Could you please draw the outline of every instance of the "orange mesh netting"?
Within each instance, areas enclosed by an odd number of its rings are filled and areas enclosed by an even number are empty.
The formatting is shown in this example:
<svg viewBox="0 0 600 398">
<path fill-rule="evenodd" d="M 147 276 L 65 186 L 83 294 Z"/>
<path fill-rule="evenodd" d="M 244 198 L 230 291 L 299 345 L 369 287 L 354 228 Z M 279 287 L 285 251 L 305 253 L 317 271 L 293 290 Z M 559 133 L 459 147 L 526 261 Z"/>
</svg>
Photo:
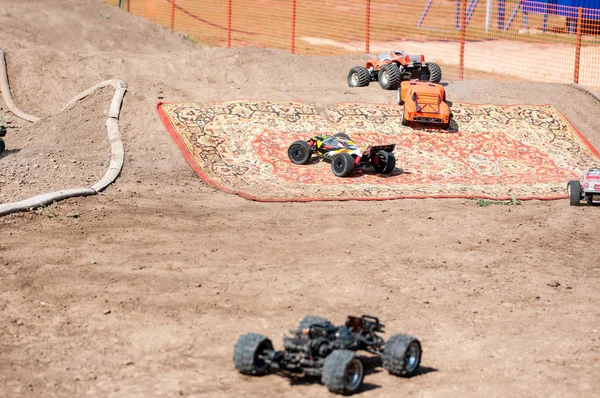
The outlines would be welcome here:
<svg viewBox="0 0 600 398">
<path fill-rule="evenodd" d="M 600 9 L 567 7 L 544 1 L 520 0 L 466 0 L 452 1 L 430 0 L 214 0 L 210 1 L 184 0 L 105 0 L 165 26 L 188 34 L 192 40 L 216 46 L 253 46 L 284 49 L 294 53 L 310 55 L 332 55 L 354 53 L 378 53 L 385 50 L 402 50 L 414 54 L 424 54 L 426 60 L 443 65 L 444 78 L 449 80 L 482 78 L 495 79 L 515 79 L 563 83 L 578 83 L 600 90 Z"/>
</svg>

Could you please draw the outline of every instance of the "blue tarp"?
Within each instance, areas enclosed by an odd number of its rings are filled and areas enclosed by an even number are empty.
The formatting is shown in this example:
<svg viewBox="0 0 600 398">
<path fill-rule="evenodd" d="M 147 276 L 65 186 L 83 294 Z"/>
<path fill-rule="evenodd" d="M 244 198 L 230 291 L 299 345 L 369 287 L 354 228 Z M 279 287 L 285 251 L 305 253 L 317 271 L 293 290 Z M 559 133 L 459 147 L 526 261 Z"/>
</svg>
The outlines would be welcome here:
<svg viewBox="0 0 600 398">
<path fill-rule="evenodd" d="M 591 20 L 600 20 L 600 0 L 554 0 L 542 1 L 524 0 L 522 4 L 524 14 L 525 13 L 541 13 L 561 16 L 573 18 L 577 18 L 578 6 L 583 8 L 583 14 L 581 18 Z"/>
</svg>

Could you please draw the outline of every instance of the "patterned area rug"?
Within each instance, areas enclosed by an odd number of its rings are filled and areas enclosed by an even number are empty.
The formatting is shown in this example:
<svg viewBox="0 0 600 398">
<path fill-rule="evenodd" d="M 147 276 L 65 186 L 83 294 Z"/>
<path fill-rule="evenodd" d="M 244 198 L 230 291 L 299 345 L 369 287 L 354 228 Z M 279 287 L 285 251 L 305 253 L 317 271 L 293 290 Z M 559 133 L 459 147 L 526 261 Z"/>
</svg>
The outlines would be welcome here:
<svg viewBox="0 0 600 398">
<path fill-rule="evenodd" d="M 345 103 L 322 112 L 309 103 L 250 100 L 231 100 L 206 105 L 191 103 L 158 103 L 157 108 L 161 119 L 193 168 L 202 179 L 216 188 L 257 201 L 373 200 L 404 198 L 460 197 L 502 200 L 511 199 L 566 199 L 566 182 L 579 177 L 589 166 L 600 165 L 599 155 L 554 106 L 519 105 L 515 106 L 483 105 L 453 103 L 454 121 L 449 131 L 401 125 L 401 106 L 375 104 Z M 287 157 L 287 148 L 294 140 L 307 139 L 318 133 L 339 133 L 347 133 L 359 144 L 375 144 L 396 143 L 397 169 L 390 175 L 379 175 L 367 169 L 347 178 L 340 178 L 333 175 L 329 164 L 321 161 L 305 165 L 293 165 Z"/>
</svg>

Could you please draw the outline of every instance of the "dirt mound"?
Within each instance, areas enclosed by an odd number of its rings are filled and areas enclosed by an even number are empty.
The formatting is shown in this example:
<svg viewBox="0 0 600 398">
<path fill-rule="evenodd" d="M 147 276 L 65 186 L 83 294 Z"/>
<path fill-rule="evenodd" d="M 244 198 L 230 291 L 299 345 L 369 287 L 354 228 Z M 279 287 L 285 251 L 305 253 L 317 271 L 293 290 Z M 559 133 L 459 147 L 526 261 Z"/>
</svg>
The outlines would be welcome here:
<svg viewBox="0 0 600 398">
<path fill-rule="evenodd" d="M 235 98 L 309 101 L 322 110 L 338 102 L 394 103 L 396 95 L 374 84 L 364 89 L 349 89 L 345 81 L 348 69 L 365 61 L 361 56 L 301 57 L 277 50 L 248 48 L 199 48 L 180 35 L 95 0 L 3 0 L 0 12 L 0 43 L 7 56 L 10 83 L 18 106 L 44 120 L 31 125 L 10 115 L 1 101 L 0 114 L 11 116 L 6 151 L 0 158 L 0 203 L 51 190 L 91 185 L 106 172 L 109 151 L 104 122 L 113 92 L 104 88 L 65 112 L 62 107 L 76 94 L 104 80 L 115 78 L 128 82 L 120 122 L 126 154 L 123 175 L 101 195 L 65 201 L 40 210 L 0 218 L 0 266 L 0 396 L 238 396 L 243 395 L 326 396 L 326 388 L 315 383 L 297 384 L 280 377 L 248 378 L 236 374 L 230 358 L 238 334 L 253 330 L 277 338 L 306 314 L 318 313 L 340 324 L 349 313 L 379 315 L 390 333 L 405 332 L 418 336 L 424 344 L 423 375 L 403 381 L 382 372 L 367 374 L 364 396 L 398 396 L 398 388 L 408 395 L 452 396 L 559 395 L 596 396 L 600 391 L 597 368 L 600 358 L 597 298 L 600 282 L 595 230 L 600 220 L 597 208 L 571 207 L 564 201 L 482 206 L 471 200 L 408 200 L 366 203 L 258 204 L 208 188 L 193 173 L 161 123 L 155 109 L 157 101 L 207 102 Z M 449 100 L 479 103 L 552 103 L 599 149 L 600 145 L 600 104 L 592 96 L 569 86 L 517 82 L 449 81 L 447 87 Z"/>
</svg>

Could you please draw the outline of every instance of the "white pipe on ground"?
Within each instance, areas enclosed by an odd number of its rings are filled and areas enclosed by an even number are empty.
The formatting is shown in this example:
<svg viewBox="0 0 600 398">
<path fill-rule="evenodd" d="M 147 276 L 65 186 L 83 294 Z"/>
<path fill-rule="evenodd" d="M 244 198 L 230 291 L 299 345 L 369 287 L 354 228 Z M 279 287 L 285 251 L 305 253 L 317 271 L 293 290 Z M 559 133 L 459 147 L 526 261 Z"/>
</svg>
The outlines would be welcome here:
<svg viewBox="0 0 600 398">
<path fill-rule="evenodd" d="M 116 89 L 112 100 L 106 124 L 111 150 L 111 154 L 109 167 L 102 179 L 89 188 L 77 188 L 57 191 L 43 194 L 17 202 L 0 204 L 0 216 L 22 211 L 26 211 L 51 204 L 58 201 L 74 197 L 96 195 L 116 180 L 122 169 L 124 161 L 124 149 L 119 128 L 118 120 L 123 99 L 126 89 L 126 83 L 120 80 L 114 79 L 102 82 L 77 95 L 67 103 L 63 110 L 73 107 L 79 101 L 92 93 L 96 90 L 110 85 Z M 2 50 L 0 48 L 0 85 L 6 104 L 15 115 L 28 121 L 35 122 L 41 119 L 33 116 L 21 112 L 12 99 L 8 85 L 8 78 Z"/>
<path fill-rule="evenodd" d="M 2 92 L 4 101 L 11 112 L 16 116 L 22 119 L 32 122 L 36 122 L 40 120 L 40 118 L 28 114 L 21 111 L 13 100 L 9 85 L 7 69 L 5 57 L 4 53 L 2 49 L 0 49 L 0 89 Z"/>
</svg>

